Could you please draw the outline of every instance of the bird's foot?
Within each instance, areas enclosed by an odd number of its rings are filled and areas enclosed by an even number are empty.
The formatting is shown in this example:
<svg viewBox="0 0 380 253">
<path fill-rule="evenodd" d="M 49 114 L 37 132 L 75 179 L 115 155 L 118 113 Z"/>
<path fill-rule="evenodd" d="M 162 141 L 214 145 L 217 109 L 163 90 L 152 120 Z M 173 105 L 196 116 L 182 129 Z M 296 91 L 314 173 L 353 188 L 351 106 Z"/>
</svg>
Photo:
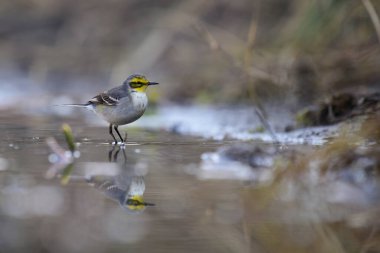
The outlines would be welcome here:
<svg viewBox="0 0 380 253">
<path fill-rule="evenodd" d="M 125 146 L 126 144 L 126 142 L 124 141 L 120 141 L 116 142 L 114 141 L 110 143 L 114 146 L 118 145 L 119 146 Z"/>
</svg>

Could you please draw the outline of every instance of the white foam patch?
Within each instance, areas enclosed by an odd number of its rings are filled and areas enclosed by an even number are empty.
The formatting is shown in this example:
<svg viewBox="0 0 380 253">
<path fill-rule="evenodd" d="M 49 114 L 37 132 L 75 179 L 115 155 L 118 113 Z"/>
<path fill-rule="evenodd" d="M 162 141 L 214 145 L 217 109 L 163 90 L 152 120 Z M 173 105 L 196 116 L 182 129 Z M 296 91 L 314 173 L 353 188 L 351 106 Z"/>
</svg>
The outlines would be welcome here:
<svg viewBox="0 0 380 253">
<path fill-rule="evenodd" d="M 262 125 L 251 108 L 243 107 L 229 107 L 225 108 L 208 106 L 173 106 L 160 107 L 157 114 L 142 117 L 141 119 L 131 124 L 140 127 L 153 129 L 161 129 L 185 135 L 197 136 L 215 140 L 232 139 L 247 141 L 252 140 L 257 140 L 270 143 L 275 142 L 269 133 L 258 133 L 253 131 Z M 298 144 L 321 145 L 325 143 L 327 138 L 335 135 L 337 129 L 337 126 L 320 127 L 306 128 L 285 133 L 277 131 L 276 136 L 281 143 L 288 144 Z M 292 123 L 289 121 L 292 117 L 287 111 L 281 112 L 278 109 L 273 112 L 272 116 L 269 120 L 271 125 L 275 128 L 285 128 L 283 127 Z"/>
<path fill-rule="evenodd" d="M 202 154 L 201 159 L 202 160 L 199 166 L 188 167 L 187 172 L 196 176 L 202 180 L 237 180 L 248 181 L 265 182 L 269 182 L 273 177 L 273 170 L 266 168 L 259 168 L 253 169 L 249 166 L 240 162 L 228 159 L 216 151 L 212 153 L 206 153 Z"/>
</svg>

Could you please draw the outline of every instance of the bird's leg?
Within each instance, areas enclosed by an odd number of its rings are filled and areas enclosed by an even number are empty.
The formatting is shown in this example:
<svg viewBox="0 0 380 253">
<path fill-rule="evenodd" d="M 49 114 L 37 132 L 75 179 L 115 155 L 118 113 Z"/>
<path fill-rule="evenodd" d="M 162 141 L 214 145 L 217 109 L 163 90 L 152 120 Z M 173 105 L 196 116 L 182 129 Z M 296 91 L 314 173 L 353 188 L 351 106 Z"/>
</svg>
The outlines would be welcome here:
<svg viewBox="0 0 380 253">
<path fill-rule="evenodd" d="M 113 145 L 111 150 L 110 150 L 108 154 L 108 158 L 109 162 L 112 162 L 112 155 L 115 149 L 115 146 Z"/>
<path fill-rule="evenodd" d="M 127 133 L 125 130 L 125 134 L 124 143 L 126 143 L 128 134 Z"/>
<path fill-rule="evenodd" d="M 110 124 L 109 127 L 109 133 L 113 138 L 115 142 L 115 144 L 117 144 L 117 140 L 114 135 L 112 130 L 112 126 L 114 125 Z"/>
<path fill-rule="evenodd" d="M 114 125 L 114 128 L 118 135 L 122 143 L 123 142 L 124 144 L 124 141 L 118 129 L 118 126 L 116 125 Z"/>
<path fill-rule="evenodd" d="M 113 159 L 114 162 L 117 162 L 119 151 L 120 153 L 120 145 L 114 154 Z"/>
<path fill-rule="evenodd" d="M 127 158 L 124 146 L 122 149 L 124 160 L 124 164 L 126 164 Z"/>
</svg>

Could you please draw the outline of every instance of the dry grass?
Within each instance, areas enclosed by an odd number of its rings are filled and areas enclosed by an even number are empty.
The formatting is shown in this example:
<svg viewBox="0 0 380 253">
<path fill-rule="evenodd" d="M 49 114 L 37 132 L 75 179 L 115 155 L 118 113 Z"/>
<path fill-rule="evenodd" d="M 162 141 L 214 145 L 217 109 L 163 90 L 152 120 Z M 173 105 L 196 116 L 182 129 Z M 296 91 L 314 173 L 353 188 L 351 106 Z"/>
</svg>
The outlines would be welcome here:
<svg viewBox="0 0 380 253">
<path fill-rule="evenodd" d="M 355 132 L 350 124 L 342 130 L 341 136 L 323 147 L 309 150 L 298 151 L 280 160 L 277 165 L 277 175 L 272 182 L 261 187 L 249 188 L 245 190 L 243 196 L 247 210 L 246 214 L 247 232 L 251 241 L 260 242 L 264 252 L 375 252 L 380 249 L 379 216 L 380 210 L 376 200 L 378 187 L 371 187 L 379 182 L 380 165 L 378 144 L 380 140 L 379 135 L 380 115 L 375 115 L 357 123 Z"/>
</svg>

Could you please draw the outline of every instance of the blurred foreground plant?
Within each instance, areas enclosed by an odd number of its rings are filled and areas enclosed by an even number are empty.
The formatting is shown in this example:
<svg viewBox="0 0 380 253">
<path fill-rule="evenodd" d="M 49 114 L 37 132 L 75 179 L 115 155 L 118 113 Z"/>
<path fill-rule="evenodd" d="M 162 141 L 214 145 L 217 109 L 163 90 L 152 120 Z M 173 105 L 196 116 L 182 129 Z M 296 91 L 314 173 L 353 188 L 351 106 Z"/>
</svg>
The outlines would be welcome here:
<svg viewBox="0 0 380 253">
<path fill-rule="evenodd" d="M 71 128 L 68 124 L 62 124 L 62 130 L 65 137 L 66 143 L 68 146 L 69 150 L 66 150 L 59 145 L 55 138 L 50 137 L 46 140 L 47 144 L 51 149 L 53 153 L 49 155 L 49 161 L 53 164 L 46 173 L 46 177 L 50 179 L 60 174 L 61 176 L 61 184 L 65 185 L 69 182 L 71 173 L 73 169 L 74 160 L 80 156 L 80 152 L 76 148 L 75 142 L 74 141 L 74 137 Z"/>
<path fill-rule="evenodd" d="M 272 182 L 263 186 L 245 189 L 243 196 L 247 209 L 245 221 L 247 225 L 247 236 L 253 241 L 259 241 L 265 252 L 380 252 L 380 225 L 378 221 L 380 217 L 380 114 L 374 114 L 352 123 L 342 126 L 340 136 L 322 147 L 311 150 L 299 150 L 290 155 L 282 157 L 282 162 L 276 164 L 276 173 Z"/>
</svg>

